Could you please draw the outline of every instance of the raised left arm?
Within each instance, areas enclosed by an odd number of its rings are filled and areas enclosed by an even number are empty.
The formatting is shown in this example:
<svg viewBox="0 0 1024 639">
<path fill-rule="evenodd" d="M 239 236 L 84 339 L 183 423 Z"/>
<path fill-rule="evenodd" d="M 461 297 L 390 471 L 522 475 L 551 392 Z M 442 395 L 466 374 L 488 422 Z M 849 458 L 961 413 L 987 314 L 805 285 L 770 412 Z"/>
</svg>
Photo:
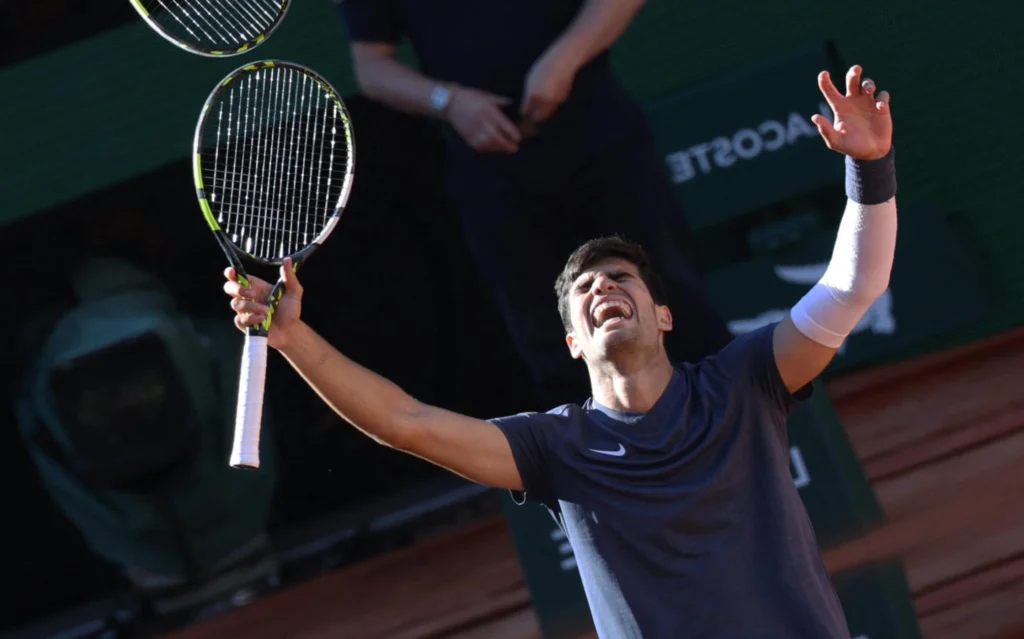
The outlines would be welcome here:
<svg viewBox="0 0 1024 639">
<path fill-rule="evenodd" d="M 882 91 L 876 97 L 874 83 L 868 79 L 861 80 L 861 68 L 854 65 L 847 74 L 847 95 L 840 95 L 825 72 L 819 75 L 819 87 L 835 113 L 835 125 L 819 114 L 813 117 L 828 147 L 846 155 L 846 187 L 848 203 L 841 221 L 829 267 L 821 279 L 793 308 L 790 313 L 774 330 L 773 351 L 780 375 L 789 392 L 795 392 L 817 377 L 832 360 L 836 351 L 868 309 L 887 289 L 894 256 L 897 226 L 895 163 L 888 93 Z"/>
<path fill-rule="evenodd" d="M 548 48 L 534 65 L 525 81 L 524 99 L 520 109 L 524 118 L 533 123 L 545 121 L 568 96 L 576 72 L 598 54 L 612 46 L 626 29 L 637 12 L 644 4 L 645 0 L 587 0 L 571 24 Z"/>
</svg>

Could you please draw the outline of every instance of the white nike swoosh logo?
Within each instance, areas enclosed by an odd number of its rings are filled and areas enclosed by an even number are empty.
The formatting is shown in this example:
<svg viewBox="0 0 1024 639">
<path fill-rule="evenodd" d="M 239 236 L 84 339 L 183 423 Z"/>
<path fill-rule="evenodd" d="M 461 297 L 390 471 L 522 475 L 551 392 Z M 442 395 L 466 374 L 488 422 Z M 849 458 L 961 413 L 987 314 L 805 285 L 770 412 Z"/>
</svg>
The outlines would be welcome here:
<svg viewBox="0 0 1024 639">
<path fill-rule="evenodd" d="M 590 449 L 591 451 L 596 453 L 619 457 L 624 455 L 626 451 L 622 443 L 618 444 L 618 449 L 614 450 L 604 450 Z"/>
</svg>

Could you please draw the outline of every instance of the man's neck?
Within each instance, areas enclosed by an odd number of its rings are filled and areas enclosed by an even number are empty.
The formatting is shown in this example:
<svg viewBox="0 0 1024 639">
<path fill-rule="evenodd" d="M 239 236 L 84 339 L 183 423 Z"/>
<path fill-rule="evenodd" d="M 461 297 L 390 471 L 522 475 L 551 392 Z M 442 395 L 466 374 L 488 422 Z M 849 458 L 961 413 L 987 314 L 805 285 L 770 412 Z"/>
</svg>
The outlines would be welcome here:
<svg viewBox="0 0 1024 639">
<path fill-rule="evenodd" d="M 651 410 L 663 393 L 671 380 L 673 373 L 673 367 L 663 351 L 642 365 L 625 371 L 610 367 L 602 370 L 590 369 L 591 384 L 594 401 L 607 408 L 621 412 L 645 413 Z"/>
</svg>

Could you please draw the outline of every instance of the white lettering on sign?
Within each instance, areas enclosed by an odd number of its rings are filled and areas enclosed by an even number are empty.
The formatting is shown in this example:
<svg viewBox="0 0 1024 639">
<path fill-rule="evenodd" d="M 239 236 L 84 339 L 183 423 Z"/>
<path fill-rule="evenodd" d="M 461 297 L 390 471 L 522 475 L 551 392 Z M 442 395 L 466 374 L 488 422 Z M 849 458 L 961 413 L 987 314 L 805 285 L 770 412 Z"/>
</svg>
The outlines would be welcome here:
<svg viewBox="0 0 1024 639">
<path fill-rule="evenodd" d="M 811 480 L 801 452 L 798 447 L 793 446 L 790 450 L 791 468 L 795 485 L 799 489 L 809 485 Z"/>
<path fill-rule="evenodd" d="M 551 540 L 558 544 L 558 550 L 560 557 L 560 566 L 563 571 L 571 571 L 577 569 L 577 563 L 571 545 L 567 539 L 565 534 L 560 528 L 556 527 L 550 532 Z"/>
<path fill-rule="evenodd" d="M 874 334 L 888 335 L 895 334 L 896 322 L 893 312 L 893 301 L 891 289 L 887 288 L 883 293 L 867 310 L 851 331 L 851 336 L 858 333 L 869 330 Z M 803 265 L 789 266 L 777 266 L 773 269 L 777 277 L 786 283 L 808 285 L 812 286 L 820 280 L 828 266 L 827 262 Z M 788 313 L 789 309 L 769 309 L 753 317 L 729 321 L 728 328 L 735 335 L 746 333 L 771 323 L 781 321 Z M 845 353 L 846 341 L 844 341 L 837 351 L 840 355 Z"/>
<path fill-rule="evenodd" d="M 804 138 L 818 138 L 817 129 L 808 118 L 796 112 L 791 112 L 785 120 L 766 120 L 754 127 L 741 128 L 730 136 L 718 136 L 708 142 L 703 142 L 667 155 L 665 159 L 669 167 L 673 182 L 678 184 L 686 182 L 701 174 L 707 174 L 716 168 L 729 168 L 741 160 L 751 160 L 766 152 L 776 151 L 788 145 L 792 145 Z M 831 120 L 833 116 L 829 106 L 823 102 L 819 106 L 820 113 Z"/>
</svg>

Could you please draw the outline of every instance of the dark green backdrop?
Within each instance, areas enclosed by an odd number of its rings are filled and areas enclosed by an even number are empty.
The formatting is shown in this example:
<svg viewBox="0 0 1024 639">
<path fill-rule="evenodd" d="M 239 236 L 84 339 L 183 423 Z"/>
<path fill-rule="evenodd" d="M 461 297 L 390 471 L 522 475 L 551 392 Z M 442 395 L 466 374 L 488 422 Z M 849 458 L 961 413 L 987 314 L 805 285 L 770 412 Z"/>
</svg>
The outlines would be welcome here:
<svg viewBox="0 0 1024 639">
<path fill-rule="evenodd" d="M 946 210 L 963 211 L 969 220 L 967 231 L 989 259 L 1002 295 L 997 312 L 955 336 L 965 339 L 1024 322 L 1024 216 L 1021 212 L 1024 184 L 1019 175 L 1019 154 L 1024 145 L 1024 129 L 1014 124 L 1012 110 L 1024 100 L 1024 84 L 1018 77 L 1024 50 L 1020 45 L 1019 23 L 1010 17 L 1012 3 L 987 0 L 969 4 L 952 0 L 866 0 L 851 5 L 802 0 L 688 2 L 655 0 L 648 2 L 618 46 L 615 64 L 636 94 L 647 100 L 677 93 L 687 86 L 747 67 L 760 58 L 784 55 L 814 40 L 832 40 L 848 64 L 862 64 L 880 87 L 891 91 L 899 158 L 900 201 L 927 200 Z"/>
<path fill-rule="evenodd" d="M 1003 301 L 1001 309 L 959 336 L 967 338 L 1024 321 L 1024 259 L 1019 248 L 1024 229 L 1020 207 L 1024 186 L 1017 174 L 1024 130 L 1013 124 L 1012 106 L 1024 100 L 1024 83 L 1015 80 L 1024 52 L 1018 44 L 1017 23 L 1005 15 L 1006 3 L 984 0 L 970 5 L 955 1 L 867 0 L 851 7 L 807 0 L 689 2 L 649 1 L 616 48 L 615 63 L 629 86 L 645 101 L 667 97 L 693 84 L 747 67 L 760 58 L 780 56 L 816 40 L 833 40 L 848 63 L 862 63 L 880 86 L 892 91 L 902 199 L 926 199 L 946 210 L 964 211 L 969 221 L 967 232 L 991 262 Z M 212 85 L 240 60 L 211 61 L 173 49 L 139 23 L 107 32 L 0 72 L 5 97 L 0 124 L 1 191 L 5 196 L 1 225 L 166 165 L 188 153 L 196 112 Z M 305 0 L 296 4 L 283 27 L 251 57 L 283 57 L 312 65 L 334 82 L 343 94 L 354 90 L 342 27 L 332 0 Z"/>
</svg>

